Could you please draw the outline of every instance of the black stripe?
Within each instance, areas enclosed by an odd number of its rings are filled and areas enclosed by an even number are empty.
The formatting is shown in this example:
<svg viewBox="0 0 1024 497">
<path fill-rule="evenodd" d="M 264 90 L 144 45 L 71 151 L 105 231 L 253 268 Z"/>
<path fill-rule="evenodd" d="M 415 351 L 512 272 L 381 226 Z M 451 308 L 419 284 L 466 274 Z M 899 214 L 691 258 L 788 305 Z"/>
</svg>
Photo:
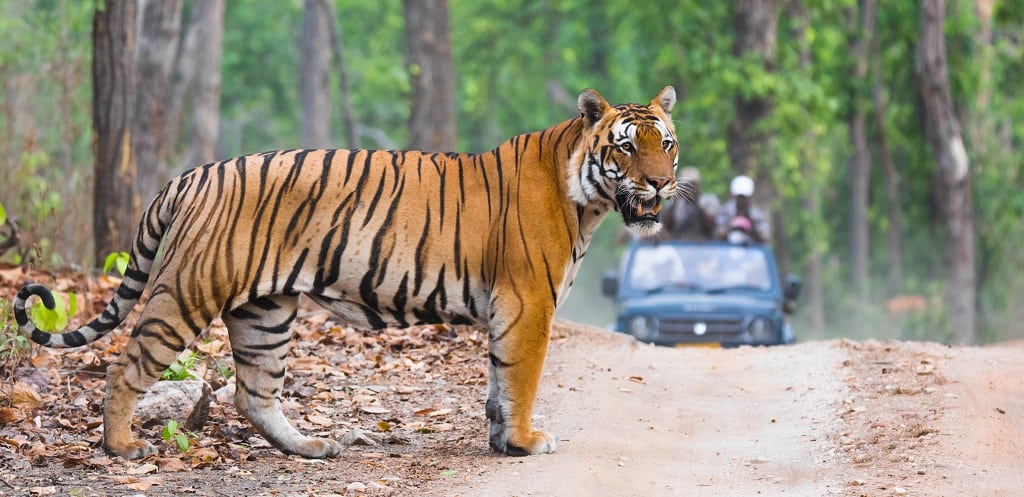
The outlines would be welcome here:
<svg viewBox="0 0 1024 497">
<path fill-rule="evenodd" d="M 230 310 L 229 313 L 232 317 L 239 319 L 257 320 L 262 316 L 246 310 L 244 306 L 240 306 L 240 307 Z"/>
<path fill-rule="evenodd" d="M 429 203 L 427 203 L 424 219 L 424 227 L 417 245 L 415 256 L 416 265 L 414 279 L 413 295 L 419 295 L 420 290 L 423 282 L 423 271 L 425 266 L 424 253 L 426 245 L 426 241 L 429 235 L 430 221 L 432 217 Z"/>
<path fill-rule="evenodd" d="M 119 287 L 116 293 L 117 296 L 125 300 L 130 301 L 138 300 L 142 293 L 142 291 L 133 289 L 123 284 L 119 286 Z"/>
<path fill-rule="evenodd" d="M 288 337 L 280 341 L 273 343 L 254 345 L 245 345 L 244 347 L 249 349 L 256 350 L 262 350 L 266 351 L 273 350 L 288 344 L 291 340 L 291 337 Z"/>
</svg>

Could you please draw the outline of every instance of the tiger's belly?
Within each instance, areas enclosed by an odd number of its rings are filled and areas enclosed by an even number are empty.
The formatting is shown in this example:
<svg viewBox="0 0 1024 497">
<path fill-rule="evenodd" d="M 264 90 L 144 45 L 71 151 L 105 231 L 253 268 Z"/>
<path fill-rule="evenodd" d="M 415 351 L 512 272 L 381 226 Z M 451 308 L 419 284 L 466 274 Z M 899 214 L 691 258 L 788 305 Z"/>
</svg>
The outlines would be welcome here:
<svg viewBox="0 0 1024 497">
<path fill-rule="evenodd" d="M 388 304 L 381 305 L 382 300 L 368 302 L 335 296 L 306 294 L 313 300 L 334 314 L 343 321 L 355 328 L 364 329 L 405 328 L 409 326 L 446 323 L 456 325 L 482 325 L 487 324 L 474 316 L 475 312 L 468 306 L 457 303 L 446 302 L 444 306 L 439 306 L 436 301 L 427 300 L 406 302 L 404 306 L 394 305 L 393 296 L 377 296 L 387 299 Z"/>
</svg>

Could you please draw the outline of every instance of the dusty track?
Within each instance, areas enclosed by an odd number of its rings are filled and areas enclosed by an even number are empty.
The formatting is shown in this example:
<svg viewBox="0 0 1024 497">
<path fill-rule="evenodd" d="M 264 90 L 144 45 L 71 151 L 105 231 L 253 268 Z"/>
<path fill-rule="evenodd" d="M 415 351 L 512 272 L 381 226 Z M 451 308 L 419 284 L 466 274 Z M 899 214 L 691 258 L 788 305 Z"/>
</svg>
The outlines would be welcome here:
<svg viewBox="0 0 1024 497">
<path fill-rule="evenodd" d="M 432 377 L 423 385 L 435 404 L 458 406 L 451 431 L 415 437 L 401 445 L 353 449 L 335 461 L 310 462 L 284 457 L 270 449 L 255 449 L 252 460 L 179 473 L 158 473 L 159 483 L 144 492 L 131 492 L 109 469 L 63 468 L 57 460 L 0 476 L 0 495 L 37 495 L 40 488 L 81 495 L 257 495 L 594 496 L 748 496 L 756 495 L 825 496 L 1024 496 L 1024 343 L 972 348 L 896 342 L 808 342 L 779 348 L 677 349 L 650 347 L 602 330 L 561 323 L 556 327 L 536 409 L 535 425 L 558 435 L 563 440 L 556 454 L 522 458 L 501 457 L 488 452 L 481 385 L 453 385 Z M 394 412 L 417 400 L 405 398 L 391 405 Z M 372 420 L 345 419 L 370 430 Z"/>
</svg>

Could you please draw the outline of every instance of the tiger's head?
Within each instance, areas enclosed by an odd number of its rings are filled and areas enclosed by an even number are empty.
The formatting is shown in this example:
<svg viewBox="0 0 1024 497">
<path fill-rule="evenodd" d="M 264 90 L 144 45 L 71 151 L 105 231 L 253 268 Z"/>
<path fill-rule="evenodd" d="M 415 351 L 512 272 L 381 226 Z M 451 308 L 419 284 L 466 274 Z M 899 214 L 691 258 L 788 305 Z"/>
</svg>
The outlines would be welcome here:
<svg viewBox="0 0 1024 497">
<path fill-rule="evenodd" d="M 568 167 L 569 192 L 572 199 L 582 206 L 603 206 L 620 212 L 627 228 L 641 236 L 656 234 L 661 228 L 659 215 L 662 201 L 682 195 L 684 187 L 675 177 L 678 155 L 677 140 L 670 113 L 676 101 L 676 94 L 673 87 L 667 85 L 648 105 L 630 104 L 611 106 L 597 90 L 586 89 L 578 96 L 578 106 L 584 126 L 579 146 L 570 159 Z"/>
</svg>

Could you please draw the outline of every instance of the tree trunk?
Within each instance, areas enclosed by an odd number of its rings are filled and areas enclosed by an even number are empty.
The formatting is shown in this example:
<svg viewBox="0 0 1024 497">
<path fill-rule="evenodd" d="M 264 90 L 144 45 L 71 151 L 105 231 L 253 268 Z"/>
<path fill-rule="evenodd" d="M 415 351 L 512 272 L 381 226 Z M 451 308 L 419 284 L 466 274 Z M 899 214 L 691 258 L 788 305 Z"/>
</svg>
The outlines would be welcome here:
<svg viewBox="0 0 1024 497">
<path fill-rule="evenodd" d="M 870 164 L 866 133 L 866 112 L 862 109 L 856 109 L 850 119 L 849 128 L 853 154 L 848 163 L 848 175 L 850 183 L 851 261 L 850 283 L 853 290 L 860 293 L 867 292 L 869 241 L 868 203 Z"/>
<path fill-rule="evenodd" d="M 357 124 L 351 106 L 351 95 L 349 83 L 347 66 L 345 61 L 342 37 L 337 21 L 335 10 L 331 0 L 320 0 L 328 22 L 332 49 L 339 78 L 339 95 L 341 102 L 342 117 L 345 131 L 345 146 L 351 149 L 358 148 L 358 133 Z"/>
<path fill-rule="evenodd" d="M 775 67 L 776 31 L 778 16 L 778 0 L 738 0 L 735 4 L 733 54 L 740 59 L 750 54 L 756 54 L 770 72 Z M 735 173 L 754 176 L 757 168 L 756 158 L 772 137 L 768 133 L 755 129 L 756 122 L 769 115 L 774 107 L 770 98 L 757 96 L 751 97 L 737 96 L 735 100 L 735 117 L 727 132 L 727 151 Z"/>
<path fill-rule="evenodd" d="M 884 94 L 885 89 L 883 79 L 881 54 L 876 37 L 872 40 L 872 52 L 871 57 L 873 114 L 875 118 L 877 152 L 885 174 L 886 197 L 886 207 L 888 223 L 887 232 L 888 284 L 889 296 L 901 294 L 904 288 L 902 254 L 903 221 L 900 190 L 900 174 L 896 167 L 890 148 L 886 128 L 886 106 Z"/>
<path fill-rule="evenodd" d="M 851 51 L 854 63 L 853 78 L 853 89 L 850 100 L 851 110 L 849 129 L 853 154 L 849 162 L 848 170 L 851 187 L 851 286 L 856 291 L 865 293 L 869 277 L 869 258 L 870 236 L 868 213 L 870 176 L 870 155 L 867 142 L 867 101 L 861 88 L 867 88 L 868 60 L 868 52 L 869 42 L 874 33 L 875 0 L 860 0 L 858 9 L 859 19 L 856 23 L 855 33 Z"/>
<path fill-rule="evenodd" d="M 809 250 L 806 256 L 806 266 L 804 278 L 804 303 L 802 307 L 806 309 L 806 323 L 813 337 L 821 339 L 825 337 L 825 316 L 823 243 L 812 236 L 808 243 Z M 807 129 L 804 133 L 800 152 L 801 162 L 800 168 L 808 185 L 808 189 L 803 204 L 809 218 L 814 222 L 822 223 L 822 194 L 820 174 L 817 162 L 815 145 L 817 141 L 813 130 Z M 793 38 L 799 42 L 798 54 L 799 66 L 808 75 L 812 74 L 813 62 L 810 43 L 806 34 L 810 21 L 807 11 L 801 0 L 788 0 L 785 4 L 787 14 L 792 20 Z"/>
<path fill-rule="evenodd" d="M 212 162 L 216 159 L 219 131 L 222 40 L 225 0 L 195 0 L 178 53 L 168 112 L 166 137 L 175 144 L 175 160 L 179 169 Z M 182 117 L 187 110 L 192 118 L 184 125 Z M 185 135 L 189 136 L 187 140 L 181 137 Z"/>
<path fill-rule="evenodd" d="M 937 163 L 942 192 L 941 213 L 947 227 L 947 299 L 953 342 L 971 344 L 976 343 L 975 316 L 975 276 L 974 229 L 972 213 L 971 181 L 968 157 L 962 139 L 960 125 L 954 109 L 949 85 L 944 34 L 945 0 L 921 0 L 920 28 L 915 69 L 925 134 Z"/>
<path fill-rule="evenodd" d="M 132 148 L 132 120 L 135 113 L 135 96 L 133 84 L 133 60 L 136 14 L 136 2 L 132 0 L 104 0 L 95 10 L 93 28 L 93 114 L 95 167 L 93 223 L 95 240 L 94 253 L 97 261 L 102 261 L 109 252 L 130 250 L 136 230 L 140 208 L 135 186 L 136 166 Z"/>
<path fill-rule="evenodd" d="M 149 202 L 169 179 L 168 162 L 171 149 L 167 135 L 166 110 L 170 93 L 170 80 L 181 27 L 182 0 L 138 0 L 138 24 L 134 58 L 136 104 L 132 127 L 133 148 L 137 166 L 137 185 L 141 201 Z"/>
<path fill-rule="evenodd" d="M 216 149 L 219 133 L 222 40 L 223 34 L 223 24 L 225 0 L 196 0 L 195 7 L 196 37 L 203 49 L 197 51 L 194 64 L 195 71 L 190 138 L 190 150 L 188 155 L 190 163 L 195 165 L 213 162 L 217 157 Z"/>
<path fill-rule="evenodd" d="M 303 11 L 301 51 L 300 96 L 302 106 L 301 139 L 303 147 L 316 148 L 329 147 L 331 142 L 330 131 L 331 106 L 329 85 L 330 79 L 330 34 L 328 22 L 328 13 L 324 11 L 322 2 L 318 0 L 305 0 Z"/>
<path fill-rule="evenodd" d="M 406 41 L 406 63 L 412 90 L 412 103 L 409 121 L 409 148 L 435 152 L 453 151 L 455 147 L 454 78 L 451 46 L 451 35 L 449 25 L 449 12 L 447 0 L 404 0 L 405 33 Z"/>
</svg>

